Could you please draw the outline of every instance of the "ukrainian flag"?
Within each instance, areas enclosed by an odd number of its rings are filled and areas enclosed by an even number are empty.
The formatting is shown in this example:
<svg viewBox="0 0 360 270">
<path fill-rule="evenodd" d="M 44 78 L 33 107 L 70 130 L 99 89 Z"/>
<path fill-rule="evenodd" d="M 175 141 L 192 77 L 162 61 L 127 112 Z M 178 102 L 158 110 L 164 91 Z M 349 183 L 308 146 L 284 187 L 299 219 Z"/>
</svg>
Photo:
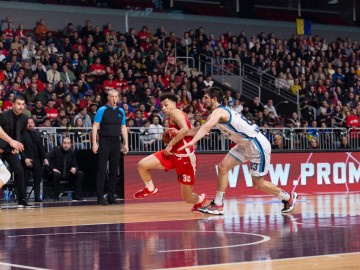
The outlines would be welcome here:
<svg viewBox="0 0 360 270">
<path fill-rule="evenodd" d="M 296 20 L 296 31 L 297 35 L 311 35 L 312 29 L 312 25 L 311 20 L 297 19 Z"/>
</svg>

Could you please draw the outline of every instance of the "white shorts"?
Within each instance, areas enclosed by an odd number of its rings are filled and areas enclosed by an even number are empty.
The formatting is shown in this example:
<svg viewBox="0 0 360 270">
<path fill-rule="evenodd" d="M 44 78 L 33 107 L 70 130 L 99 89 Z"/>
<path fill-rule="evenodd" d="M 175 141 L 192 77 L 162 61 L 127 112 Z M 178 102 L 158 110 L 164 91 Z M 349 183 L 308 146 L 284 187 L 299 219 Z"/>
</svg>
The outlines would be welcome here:
<svg viewBox="0 0 360 270">
<path fill-rule="evenodd" d="M 11 177 L 11 174 L 4 164 L 0 158 L 0 180 L 3 184 L 4 185 L 8 182 Z"/>
<path fill-rule="evenodd" d="M 270 163 L 271 149 L 271 144 L 263 134 L 259 133 L 254 140 L 253 140 L 246 146 L 238 144 L 229 151 L 229 154 L 241 163 L 246 163 L 244 162 L 250 161 L 250 175 L 257 177 L 265 176 L 268 172 Z"/>
</svg>

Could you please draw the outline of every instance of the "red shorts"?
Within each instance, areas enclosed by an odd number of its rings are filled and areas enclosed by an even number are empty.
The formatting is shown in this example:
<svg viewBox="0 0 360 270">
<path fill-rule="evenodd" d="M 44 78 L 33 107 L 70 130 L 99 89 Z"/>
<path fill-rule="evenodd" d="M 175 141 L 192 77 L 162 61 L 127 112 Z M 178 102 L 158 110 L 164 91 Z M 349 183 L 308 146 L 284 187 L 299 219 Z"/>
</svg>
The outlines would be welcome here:
<svg viewBox="0 0 360 270">
<path fill-rule="evenodd" d="M 164 150 L 157 152 L 153 154 L 160 162 L 167 172 L 168 171 L 174 168 L 178 176 L 178 181 L 183 184 L 188 185 L 195 185 L 195 177 L 197 158 L 195 152 L 188 154 L 176 154 L 167 156 L 164 154 Z"/>
</svg>

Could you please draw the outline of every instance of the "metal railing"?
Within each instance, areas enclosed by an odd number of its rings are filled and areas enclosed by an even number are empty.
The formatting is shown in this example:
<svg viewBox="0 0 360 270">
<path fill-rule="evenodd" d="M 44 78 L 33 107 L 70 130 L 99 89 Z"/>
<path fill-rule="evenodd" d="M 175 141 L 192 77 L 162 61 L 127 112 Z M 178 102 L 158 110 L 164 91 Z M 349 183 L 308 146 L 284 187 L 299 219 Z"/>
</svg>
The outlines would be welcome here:
<svg viewBox="0 0 360 270">
<path fill-rule="evenodd" d="M 311 149 L 311 140 L 314 139 L 318 142 L 318 150 L 335 150 L 339 149 L 342 137 L 346 137 L 349 142 L 350 149 L 359 149 L 360 145 L 360 129 L 353 128 L 348 130 L 345 128 L 292 128 L 280 127 L 278 128 L 260 128 L 261 131 L 269 141 L 273 145 L 275 135 L 280 135 L 283 140 L 284 149 L 291 151 L 306 150 Z M 70 137 L 73 143 L 73 149 L 78 150 L 91 149 L 91 130 L 82 128 L 72 128 L 65 130 L 62 128 L 38 128 L 42 135 L 44 145 L 47 152 L 53 148 L 60 145 L 63 137 L 66 136 Z M 129 133 L 129 152 L 134 154 L 139 153 L 151 153 L 163 149 L 165 146 L 162 140 L 162 133 L 149 133 L 149 131 L 143 128 L 128 128 Z M 204 153 L 216 151 L 220 152 L 224 152 L 229 150 L 233 144 L 217 129 L 212 129 L 210 133 L 197 143 L 197 150 Z"/>
<path fill-rule="evenodd" d="M 276 82 L 279 82 L 279 78 L 277 78 L 265 72 L 260 69 L 258 69 L 247 64 L 244 64 L 242 71 L 243 71 L 243 77 L 244 77 L 253 82 L 257 84 L 261 87 L 264 87 L 275 94 L 282 96 L 285 99 L 295 104 L 297 103 L 297 96 L 295 95 L 288 89 L 279 86 L 281 86 L 282 85 Z"/>
</svg>

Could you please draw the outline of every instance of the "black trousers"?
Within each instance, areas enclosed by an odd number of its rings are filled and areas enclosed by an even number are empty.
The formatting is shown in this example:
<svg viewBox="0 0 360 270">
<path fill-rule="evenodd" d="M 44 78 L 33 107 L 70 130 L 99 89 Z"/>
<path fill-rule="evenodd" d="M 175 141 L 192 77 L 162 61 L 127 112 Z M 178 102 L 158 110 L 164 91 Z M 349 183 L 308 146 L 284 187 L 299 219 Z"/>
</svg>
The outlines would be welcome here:
<svg viewBox="0 0 360 270">
<path fill-rule="evenodd" d="M 81 171 L 77 171 L 75 174 L 69 173 L 64 177 L 58 172 L 53 172 L 55 171 L 51 172 L 49 176 L 49 180 L 53 185 L 54 199 L 58 198 L 60 193 L 59 189 L 60 187 L 60 181 L 63 180 L 70 181 L 68 182 L 73 183 L 75 194 L 80 197 L 82 194 L 82 186 L 84 175 L 85 174 Z"/>
<path fill-rule="evenodd" d="M 117 138 L 101 137 L 99 139 L 98 161 L 97 180 L 97 191 L 98 197 L 104 196 L 105 192 L 104 188 L 105 186 L 106 174 L 107 166 L 107 162 L 109 162 L 109 173 L 108 180 L 106 184 L 106 190 L 109 195 L 113 195 L 115 192 L 116 182 L 116 178 L 118 173 L 119 163 L 121 151 L 120 146 L 121 148 L 121 143 L 120 138 L 116 137 Z"/>
<path fill-rule="evenodd" d="M 10 171 L 15 173 L 14 174 L 14 179 L 18 200 L 26 199 L 26 187 L 24 177 L 24 170 L 20 159 L 18 154 L 5 153 L 7 154 L 2 154 L 2 156 L 3 160 L 7 161 L 10 166 Z"/>
<path fill-rule="evenodd" d="M 40 186 L 43 176 L 43 166 L 41 160 L 38 158 L 34 158 L 36 159 L 33 159 L 32 167 L 30 167 L 30 168 L 25 165 L 24 169 L 25 177 L 25 184 L 27 180 L 29 180 L 31 173 L 33 174 L 34 185 L 34 189 L 35 199 L 38 200 L 40 199 Z"/>
</svg>

